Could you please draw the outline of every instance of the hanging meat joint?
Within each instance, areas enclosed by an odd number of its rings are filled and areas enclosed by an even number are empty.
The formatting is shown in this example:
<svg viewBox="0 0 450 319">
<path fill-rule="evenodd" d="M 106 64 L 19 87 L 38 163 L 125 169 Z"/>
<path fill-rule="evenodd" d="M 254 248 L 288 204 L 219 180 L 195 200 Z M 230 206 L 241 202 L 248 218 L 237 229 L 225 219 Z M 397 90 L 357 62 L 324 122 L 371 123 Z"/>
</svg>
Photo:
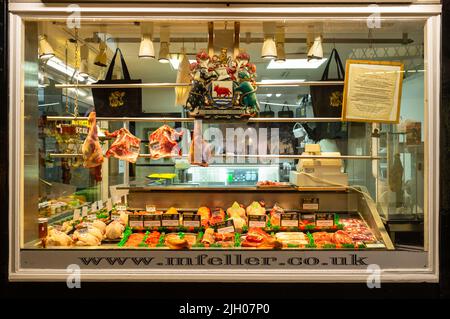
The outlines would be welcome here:
<svg viewBox="0 0 450 319">
<path fill-rule="evenodd" d="M 104 159 L 101 147 L 99 142 L 98 133 L 96 122 L 96 112 L 91 112 L 88 117 L 89 131 L 87 136 L 82 146 L 83 164 L 84 167 L 94 169 L 96 170 L 92 170 L 96 181 L 101 181 L 101 164 L 103 163 Z"/>
<path fill-rule="evenodd" d="M 178 132 L 174 130 L 174 129 L 167 125 L 164 125 L 149 135 L 149 148 L 152 159 L 157 159 L 167 157 L 174 157 L 181 156 L 181 150 L 176 140 L 183 135 L 183 132 Z"/>
<path fill-rule="evenodd" d="M 106 153 L 106 157 L 112 156 L 120 160 L 124 160 L 133 163 L 135 163 L 139 155 L 140 148 L 140 144 L 141 140 L 132 134 L 126 128 L 122 128 L 112 133 L 106 132 L 104 134 L 108 137 L 116 138 Z"/>
</svg>

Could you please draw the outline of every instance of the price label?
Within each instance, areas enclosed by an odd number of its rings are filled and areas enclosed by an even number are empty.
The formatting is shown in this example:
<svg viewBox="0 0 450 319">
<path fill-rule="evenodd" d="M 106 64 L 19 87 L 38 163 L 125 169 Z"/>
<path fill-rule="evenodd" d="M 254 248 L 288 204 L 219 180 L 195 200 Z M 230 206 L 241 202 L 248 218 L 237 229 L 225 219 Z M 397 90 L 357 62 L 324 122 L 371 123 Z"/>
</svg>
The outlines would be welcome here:
<svg viewBox="0 0 450 319">
<path fill-rule="evenodd" d="M 131 227 L 138 228 L 142 228 L 143 226 L 143 216 L 141 215 L 131 215 L 131 213 L 128 217 L 129 222 L 129 226 Z"/>
<path fill-rule="evenodd" d="M 75 209 L 73 215 L 73 220 L 75 221 L 80 219 L 81 217 L 81 210 L 79 209 Z"/>
<path fill-rule="evenodd" d="M 97 202 L 94 202 L 91 207 L 91 211 L 97 211 L 98 210 L 97 206 Z"/>
<path fill-rule="evenodd" d="M 264 228 L 266 225 L 266 215 L 249 215 L 248 217 L 249 223 L 249 227 L 255 227 Z"/>
<path fill-rule="evenodd" d="M 302 201 L 302 209 L 305 210 L 319 210 L 319 199 L 317 198 L 303 198 Z"/>
<path fill-rule="evenodd" d="M 116 210 L 119 211 L 126 211 L 127 209 L 126 205 L 116 205 Z"/>
<path fill-rule="evenodd" d="M 167 227 L 176 227 L 180 225 L 179 214 L 163 214 L 162 217 L 162 226 Z"/>
<path fill-rule="evenodd" d="M 162 225 L 161 220 L 161 215 L 157 215 L 153 214 L 151 215 L 144 215 L 143 218 L 144 227 L 159 227 Z"/>
<path fill-rule="evenodd" d="M 316 213 L 316 217 L 315 215 L 316 221 L 316 226 L 319 227 L 330 227 L 334 226 L 335 213 Z"/>
<path fill-rule="evenodd" d="M 298 215 L 297 213 L 283 213 L 285 214 L 281 214 L 281 224 L 280 222 L 281 227 L 298 227 L 299 222 Z"/>
<path fill-rule="evenodd" d="M 152 213 L 156 212 L 156 206 L 154 205 L 147 204 L 146 207 L 146 211 L 150 213 Z"/>
<path fill-rule="evenodd" d="M 107 198 L 109 199 L 106 201 L 106 207 L 108 212 L 112 210 L 112 202 L 111 198 Z"/>
<path fill-rule="evenodd" d="M 301 223 L 304 225 L 308 225 L 310 224 L 315 225 L 315 214 L 305 213 L 303 214 L 301 214 Z"/>
<path fill-rule="evenodd" d="M 213 210 L 211 214 L 212 217 L 218 217 L 223 216 L 224 212 L 221 209 L 217 208 Z"/>
<path fill-rule="evenodd" d="M 89 220 L 96 220 L 97 219 L 97 215 L 94 213 L 92 213 L 88 215 L 87 218 Z"/>
<path fill-rule="evenodd" d="M 120 214 L 116 213 L 112 213 L 111 215 L 111 219 L 112 221 L 119 220 L 120 220 Z"/>
<path fill-rule="evenodd" d="M 216 224 L 218 233 L 231 233 L 235 232 L 235 229 L 233 220 L 229 219 L 229 220 L 219 223 Z"/>
<path fill-rule="evenodd" d="M 82 217 L 86 217 L 88 213 L 88 208 L 87 206 L 83 206 L 82 209 Z"/>
<path fill-rule="evenodd" d="M 200 227 L 201 221 L 201 217 L 202 216 L 191 213 L 184 213 L 183 216 L 183 226 L 188 227 Z"/>
<path fill-rule="evenodd" d="M 104 201 L 100 200 L 97 202 L 97 206 L 99 210 L 103 208 L 103 202 Z"/>
</svg>

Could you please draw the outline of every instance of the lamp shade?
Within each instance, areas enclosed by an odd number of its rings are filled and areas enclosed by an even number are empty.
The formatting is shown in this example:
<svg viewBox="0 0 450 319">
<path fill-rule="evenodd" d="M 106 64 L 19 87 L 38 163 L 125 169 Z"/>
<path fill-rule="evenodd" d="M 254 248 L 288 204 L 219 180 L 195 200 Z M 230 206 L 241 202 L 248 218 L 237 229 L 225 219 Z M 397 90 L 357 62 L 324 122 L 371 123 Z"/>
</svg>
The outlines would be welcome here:
<svg viewBox="0 0 450 319">
<path fill-rule="evenodd" d="M 55 56 L 54 50 L 47 40 L 47 36 L 46 35 L 42 35 L 40 36 L 39 37 L 39 58 L 43 60 L 46 60 L 51 58 Z"/>
<path fill-rule="evenodd" d="M 268 59 L 273 59 L 277 57 L 277 49 L 276 44 L 273 37 L 271 36 L 267 36 L 264 41 L 261 52 L 261 58 Z"/>
<path fill-rule="evenodd" d="M 315 59 L 322 59 L 323 57 L 322 37 L 323 36 L 317 36 L 319 37 L 315 37 L 314 42 L 308 52 L 307 56 L 308 60 Z"/>
<path fill-rule="evenodd" d="M 107 61 L 106 46 L 105 42 L 101 41 L 99 45 L 99 52 L 96 57 L 94 63 L 94 64 L 98 66 L 105 67 L 107 66 Z"/>
<path fill-rule="evenodd" d="M 160 45 L 159 56 L 158 61 L 161 63 L 169 63 L 170 59 L 169 50 L 169 44 L 166 42 L 161 42 Z"/>
<path fill-rule="evenodd" d="M 143 34 L 140 45 L 139 54 L 139 58 L 150 58 L 154 59 L 155 57 L 154 45 L 151 39 L 151 35 L 149 34 Z"/>
<path fill-rule="evenodd" d="M 278 42 L 276 45 L 277 53 L 277 57 L 276 55 L 275 61 L 279 63 L 282 63 L 286 61 L 285 48 L 284 43 Z"/>
</svg>

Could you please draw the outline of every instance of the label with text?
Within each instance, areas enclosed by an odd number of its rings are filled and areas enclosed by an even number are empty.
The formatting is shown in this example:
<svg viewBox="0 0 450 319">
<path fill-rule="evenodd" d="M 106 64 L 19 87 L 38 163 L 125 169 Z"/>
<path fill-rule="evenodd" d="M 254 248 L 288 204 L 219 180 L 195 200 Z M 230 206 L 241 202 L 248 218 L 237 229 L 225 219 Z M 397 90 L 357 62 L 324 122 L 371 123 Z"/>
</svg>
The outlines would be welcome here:
<svg viewBox="0 0 450 319">
<path fill-rule="evenodd" d="M 233 220 L 230 219 L 223 222 L 219 223 L 216 224 L 218 234 L 219 233 L 230 233 L 235 232 L 235 229 Z"/>
<path fill-rule="evenodd" d="M 266 215 L 249 215 L 248 218 L 248 223 L 250 228 L 253 227 L 257 227 L 262 228 L 266 226 Z"/>
<path fill-rule="evenodd" d="M 284 213 L 282 214 L 281 215 L 281 219 L 280 223 L 281 227 L 298 227 L 299 223 L 298 213 Z"/>
<path fill-rule="evenodd" d="M 315 215 L 316 221 L 316 226 L 319 227 L 330 227 L 334 226 L 335 213 L 316 213 L 316 217 Z"/>
<path fill-rule="evenodd" d="M 162 226 L 167 227 L 176 227 L 180 226 L 180 215 L 178 214 L 163 214 L 162 217 Z"/>
</svg>

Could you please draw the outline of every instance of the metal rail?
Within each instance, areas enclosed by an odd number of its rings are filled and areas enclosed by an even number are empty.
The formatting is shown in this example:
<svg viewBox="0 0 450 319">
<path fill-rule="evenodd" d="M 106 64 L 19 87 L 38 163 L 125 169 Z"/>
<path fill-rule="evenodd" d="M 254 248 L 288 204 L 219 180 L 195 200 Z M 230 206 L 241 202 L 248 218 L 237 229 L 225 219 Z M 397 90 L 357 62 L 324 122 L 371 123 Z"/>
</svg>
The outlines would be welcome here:
<svg viewBox="0 0 450 319">
<path fill-rule="evenodd" d="M 214 158 L 255 158 L 278 159 L 332 159 L 355 160 L 381 160 L 385 158 L 379 156 L 361 155 L 347 155 L 333 156 L 311 155 L 276 155 L 272 154 L 264 155 L 241 155 L 232 154 L 228 155 L 213 155 Z M 71 154 L 63 153 L 51 153 L 48 155 L 52 158 L 61 158 L 82 157 L 82 154 L 78 153 Z M 140 158 L 151 158 L 151 154 L 146 154 L 144 153 L 139 155 Z M 188 155 L 183 155 L 175 158 L 184 158 L 188 157 Z"/>
<path fill-rule="evenodd" d="M 165 117 L 97 117 L 97 121 L 125 122 L 162 122 L 160 123 L 169 122 L 193 122 L 197 119 L 193 118 L 187 118 Z M 242 119 L 242 122 L 256 123 L 273 122 L 284 122 L 289 123 L 304 122 L 302 123 L 311 122 L 340 122 L 343 120 L 340 118 L 262 118 L 254 117 L 256 118 Z M 87 120 L 87 117 L 58 116 L 47 116 L 47 121 L 59 121 L 82 120 Z M 210 121 L 210 119 L 201 119 L 199 120 Z"/>
<path fill-rule="evenodd" d="M 116 84 L 98 84 L 94 83 L 90 84 L 55 84 L 55 88 L 62 88 L 60 89 L 68 88 L 170 88 L 191 86 L 191 83 L 167 83 L 138 83 Z M 256 82 L 256 86 L 266 87 L 270 86 L 279 87 L 283 87 L 290 86 L 294 87 L 301 86 L 320 86 L 339 85 L 343 85 L 345 81 L 296 81 L 298 82 L 290 81 L 276 81 L 272 82 L 268 81 L 269 82 Z"/>
</svg>

